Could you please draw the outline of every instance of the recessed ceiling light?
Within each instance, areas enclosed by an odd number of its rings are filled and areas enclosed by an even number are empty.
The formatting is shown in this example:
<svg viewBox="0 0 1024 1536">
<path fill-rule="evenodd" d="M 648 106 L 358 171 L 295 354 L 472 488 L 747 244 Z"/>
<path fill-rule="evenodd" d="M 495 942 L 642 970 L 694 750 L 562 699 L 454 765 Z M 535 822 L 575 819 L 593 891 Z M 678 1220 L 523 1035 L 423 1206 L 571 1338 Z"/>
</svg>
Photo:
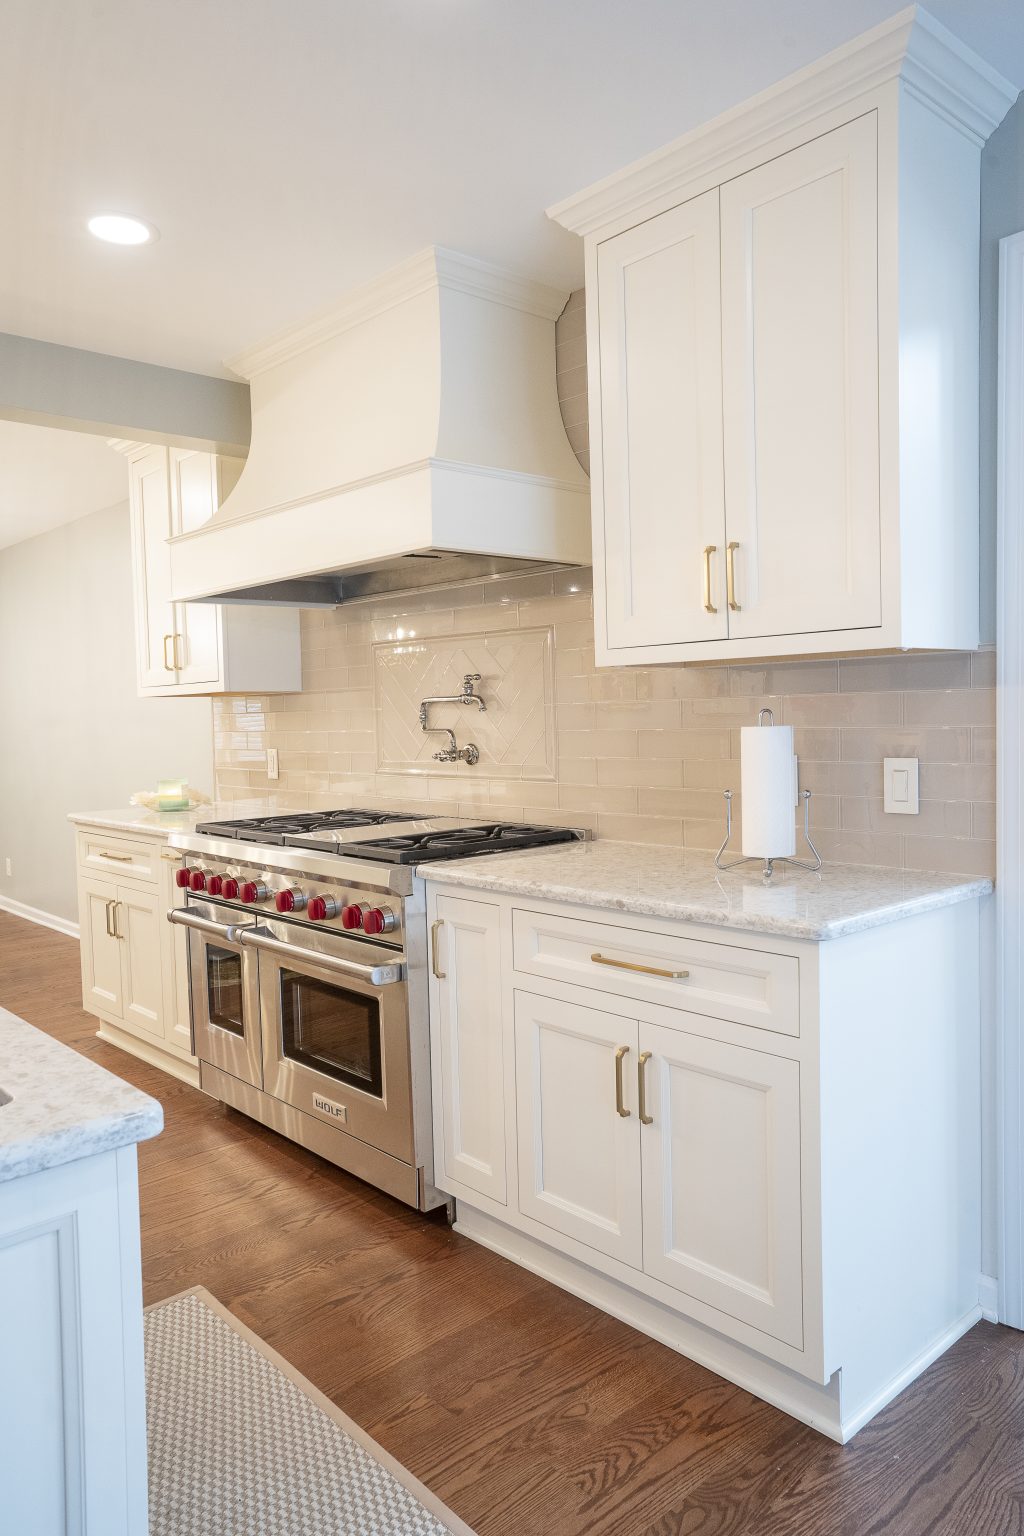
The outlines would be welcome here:
<svg viewBox="0 0 1024 1536">
<path fill-rule="evenodd" d="M 123 215 L 106 213 L 95 215 L 88 220 L 88 230 L 97 238 L 105 242 L 129 246 L 140 245 L 152 242 L 159 238 L 158 232 L 154 227 L 139 219 Z"/>
</svg>

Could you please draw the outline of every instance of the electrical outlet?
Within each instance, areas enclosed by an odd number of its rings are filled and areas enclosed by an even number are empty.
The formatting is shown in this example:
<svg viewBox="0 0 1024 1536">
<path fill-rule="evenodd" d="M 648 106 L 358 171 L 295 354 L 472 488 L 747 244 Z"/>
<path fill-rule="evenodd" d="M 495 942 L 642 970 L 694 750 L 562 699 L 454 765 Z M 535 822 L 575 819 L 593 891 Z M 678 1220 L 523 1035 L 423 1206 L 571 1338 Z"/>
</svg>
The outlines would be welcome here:
<svg viewBox="0 0 1024 1536">
<path fill-rule="evenodd" d="M 7 877 L 12 877 L 13 871 L 12 860 L 8 855 L 5 859 L 5 872 Z"/>
<path fill-rule="evenodd" d="M 266 754 L 267 775 L 269 780 L 277 780 L 279 777 L 279 768 L 278 749 L 272 748 L 268 748 Z"/>
</svg>

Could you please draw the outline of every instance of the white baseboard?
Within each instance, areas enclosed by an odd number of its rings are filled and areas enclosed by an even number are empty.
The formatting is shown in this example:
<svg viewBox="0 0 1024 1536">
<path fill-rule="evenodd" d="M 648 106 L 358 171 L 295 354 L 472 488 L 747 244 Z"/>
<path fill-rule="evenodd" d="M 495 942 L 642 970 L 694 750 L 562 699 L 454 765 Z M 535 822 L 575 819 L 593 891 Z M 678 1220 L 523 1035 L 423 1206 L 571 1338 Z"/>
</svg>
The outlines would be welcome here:
<svg viewBox="0 0 1024 1536">
<path fill-rule="evenodd" d="M 998 1280 L 993 1276 L 982 1273 L 979 1277 L 979 1302 L 982 1317 L 985 1321 L 996 1323 L 1000 1322 L 999 1313 L 999 1287 Z"/>
<path fill-rule="evenodd" d="M 46 927 L 78 940 L 80 936 L 80 928 L 78 923 L 0 895 L 0 910 L 38 925 Z"/>
</svg>

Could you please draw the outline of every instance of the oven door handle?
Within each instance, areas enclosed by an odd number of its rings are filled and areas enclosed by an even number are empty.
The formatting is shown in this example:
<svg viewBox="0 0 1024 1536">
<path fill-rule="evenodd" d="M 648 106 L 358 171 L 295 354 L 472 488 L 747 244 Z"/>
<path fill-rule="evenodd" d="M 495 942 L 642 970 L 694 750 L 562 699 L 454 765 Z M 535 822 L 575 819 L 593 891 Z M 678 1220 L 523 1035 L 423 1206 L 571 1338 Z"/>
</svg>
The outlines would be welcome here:
<svg viewBox="0 0 1024 1536">
<path fill-rule="evenodd" d="M 405 967 L 401 962 L 382 965 L 368 965 L 305 949 L 277 940 L 256 928 L 248 928 L 237 932 L 237 939 L 244 946 L 266 951 L 276 956 L 289 959 L 298 970 L 303 964 L 330 970 L 377 987 L 398 983 L 404 979 Z"/>
<path fill-rule="evenodd" d="M 223 940 L 229 943 L 239 943 L 242 930 L 234 925 L 227 925 L 215 922 L 183 908 L 172 908 L 167 911 L 167 920 L 171 923 L 185 926 L 196 930 L 205 935 Z"/>
</svg>

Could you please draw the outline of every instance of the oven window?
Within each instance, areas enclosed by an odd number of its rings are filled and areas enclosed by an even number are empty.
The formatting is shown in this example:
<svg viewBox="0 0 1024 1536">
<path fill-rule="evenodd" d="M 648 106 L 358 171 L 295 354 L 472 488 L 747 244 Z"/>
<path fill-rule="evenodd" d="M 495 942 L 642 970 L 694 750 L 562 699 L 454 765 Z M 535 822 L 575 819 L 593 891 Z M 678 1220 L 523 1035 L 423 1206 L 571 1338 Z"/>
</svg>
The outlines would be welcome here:
<svg viewBox="0 0 1024 1536">
<path fill-rule="evenodd" d="M 380 1006 L 376 998 L 282 968 L 280 972 L 282 1043 L 285 1057 L 379 1098 L 383 1097 Z"/>
<path fill-rule="evenodd" d="M 238 952 L 207 943 L 205 947 L 207 990 L 207 1011 L 210 1024 L 241 1037 L 245 1035 L 243 1010 L 242 957 Z"/>
</svg>

